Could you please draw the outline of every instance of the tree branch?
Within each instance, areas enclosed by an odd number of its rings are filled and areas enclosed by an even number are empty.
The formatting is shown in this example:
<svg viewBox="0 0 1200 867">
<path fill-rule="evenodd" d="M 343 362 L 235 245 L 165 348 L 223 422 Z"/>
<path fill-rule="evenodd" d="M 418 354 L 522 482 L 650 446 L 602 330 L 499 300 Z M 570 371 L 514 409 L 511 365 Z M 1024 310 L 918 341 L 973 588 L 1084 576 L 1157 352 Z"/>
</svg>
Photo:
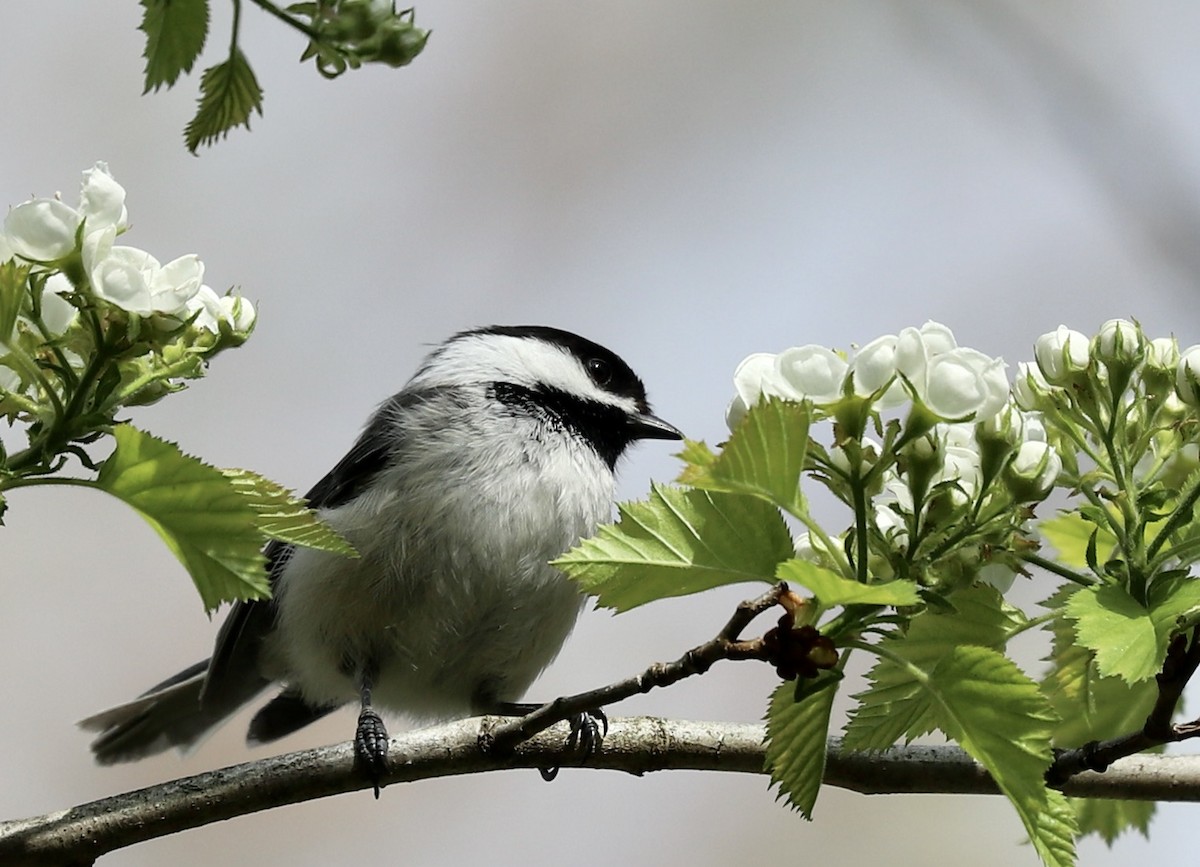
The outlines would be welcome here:
<svg viewBox="0 0 1200 867">
<path fill-rule="evenodd" d="M 85 865 L 118 848 L 257 811 L 346 792 L 372 789 L 372 783 L 355 763 L 352 744 L 347 743 L 278 756 L 172 781 L 35 818 L 0 823 L 0 863 L 13 867 L 28 865 Z M 392 767 L 382 782 L 387 784 L 505 769 L 577 766 L 625 771 L 636 775 L 671 769 L 764 773 L 764 729 L 761 725 L 667 720 L 647 717 L 615 718 L 599 751 L 588 758 L 565 752 L 562 731 L 544 732 L 503 752 L 481 750 L 480 745 L 500 720 L 485 716 L 406 733 L 391 740 Z M 831 740 L 825 783 L 865 794 L 909 793 L 996 794 L 999 790 L 986 771 L 958 748 L 943 746 L 897 747 L 877 753 L 840 753 L 840 740 Z M 1114 763 L 1105 773 L 1083 772 L 1063 785 L 1064 792 L 1073 796 L 1200 802 L 1200 756 L 1133 756 Z"/>
</svg>

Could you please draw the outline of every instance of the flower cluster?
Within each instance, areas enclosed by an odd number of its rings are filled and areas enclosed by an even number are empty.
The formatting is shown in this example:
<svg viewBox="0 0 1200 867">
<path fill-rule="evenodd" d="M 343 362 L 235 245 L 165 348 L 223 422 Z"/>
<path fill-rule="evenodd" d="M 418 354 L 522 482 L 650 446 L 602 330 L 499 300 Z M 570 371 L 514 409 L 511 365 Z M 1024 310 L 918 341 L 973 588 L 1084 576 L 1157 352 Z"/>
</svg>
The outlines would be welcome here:
<svg viewBox="0 0 1200 867">
<path fill-rule="evenodd" d="M 1173 337 L 1148 338 L 1137 323 L 1117 318 L 1104 323 L 1093 338 L 1063 326 L 1036 339 L 1034 361 L 1018 365 L 1013 391 L 1018 407 L 1042 414 L 1050 423 L 1051 439 L 1066 465 L 1066 484 L 1075 485 L 1084 473 L 1107 482 L 1114 491 L 1134 483 L 1144 493 L 1161 484 L 1163 496 L 1172 496 L 1192 472 L 1200 468 L 1200 344 L 1181 350 Z"/>
<path fill-rule="evenodd" d="M 0 417 L 32 424 L 31 440 L 43 435 L 55 441 L 50 452 L 108 423 L 119 406 L 150 403 L 182 387 L 181 380 L 202 376 L 206 361 L 217 352 L 245 341 L 255 326 L 255 312 L 250 302 L 233 293 L 220 296 L 204 283 L 204 265 L 191 253 L 163 264 L 148 252 L 116 242 L 129 226 L 125 192 L 101 161 L 83 173 L 78 207 L 67 205 L 60 197 L 31 199 L 10 209 L 0 231 Z"/>
<path fill-rule="evenodd" d="M 798 554 L 826 564 L 843 549 L 869 561 L 870 573 L 878 578 L 903 577 L 918 580 L 927 587 L 948 589 L 980 579 L 983 566 L 1007 582 L 1020 567 L 1019 552 L 1033 544 L 1025 537 L 1030 505 L 1047 497 L 1064 466 L 1038 412 L 1015 403 L 1002 360 L 958 344 L 950 330 L 942 324 L 930 322 L 876 339 L 847 355 L 816 345 L 797 346 L 777 354 L 758 353 L 745 359 L 735 372 L 735 394 L 726 417 L 732 430 L 763 397 L 811 402 L 813 418 L 835 421 L 830 445 L 809 441 L 806 471 L 855 511 L 855 524 L 836 540 L 817 541 L 805 533 L 797 541 Z"/>
</svg>

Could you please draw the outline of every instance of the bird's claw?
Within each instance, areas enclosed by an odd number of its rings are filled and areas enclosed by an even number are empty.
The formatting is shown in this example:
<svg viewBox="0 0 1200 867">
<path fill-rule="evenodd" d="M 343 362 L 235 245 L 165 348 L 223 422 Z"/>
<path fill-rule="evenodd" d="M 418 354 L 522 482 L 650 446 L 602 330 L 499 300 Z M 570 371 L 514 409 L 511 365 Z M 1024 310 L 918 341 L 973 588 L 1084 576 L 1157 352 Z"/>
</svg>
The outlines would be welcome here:
<svg viewBox="0 0 1200 867">
<path fill-rule="evenodd" d="M 570 731 L 565 746 L 567 751 L 581 750 L 585 759 L 590 758 L 598 752 L 608 731 L 608 718 L 602 709 L 597 708 L 572 715 L 568 720 Z M 544 781 L 549 782 L 555 779 L 560 769 L 557 765 L 550 768 L 538 768 Z"/>
<path fill-rule="evenodd" d="M 374 786 L 374 794 L 377 799 L 380 793 L 380 781 L 388 769 L 388 751 L 389 737 L 385 724 L 377 712 L 368 707 L 360 712 L 354 741 L 356 758 L 364 767 Z"/>
</svg>

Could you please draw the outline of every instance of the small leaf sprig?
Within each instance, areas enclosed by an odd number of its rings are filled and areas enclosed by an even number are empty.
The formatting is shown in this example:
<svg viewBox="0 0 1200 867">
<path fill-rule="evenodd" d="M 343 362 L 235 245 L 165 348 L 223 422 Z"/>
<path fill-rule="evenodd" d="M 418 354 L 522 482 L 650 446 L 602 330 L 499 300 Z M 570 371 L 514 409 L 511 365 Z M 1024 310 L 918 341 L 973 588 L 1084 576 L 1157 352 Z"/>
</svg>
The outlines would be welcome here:
<svg viewBox="0 0 1200 867">
<path fill-rule="evenodd" d="M 409 64 L 423 49 L 430 33 L 415 26 L 413 9 L 397 11 L 394 4 L 375 0 L 319 0 L 297 3 L 284 8 L 266 0 L 251 0 L 259 8 L 309 38 L 300 60 L 314 59 L 321 76 L 334 78 L 365 63 L 382 63 L 395 68 Z M 248 128 L 251 114 L 262 114 L 263 91 L 239 43 L 242 0 L 232 0 L 233 15 L 227 59 L 206 69 L 201 77 L 198 110 L 185 129 L 185 143 L 191 153 L 218 140 L 240 125 Z M 192 71 L 207 41 L 210 18 L 210 0 L 141 0 L 143 16 L 139 29 L 146 33 L 144 93 L 175 85 L 180 76 Z"/>
<path fill-rule="evenodd" d="M 148 252 L 115 242 L 129 229 L 124 190 L 100 161 L 83 173 L 79 205 L 73 208 L 57 197 L 32 199 L 9 210 L 0 233 L 0 418 L 23 428 L 26 446 L 10 454 L 0 442 L 0 524 L 8 491 L 36 485 L 68 484 L 99 488 L 123 500 L 140 512 L 188 568 L 208 609 L 223 601 L 269 595 L 261 547 L 273 539 L 352 555 L 351 547 L 286 490 L 246 470 L 219 470 L 185 454 L 177 447 L 117 419 L 126 408 L 154 403 L 201 377 L 212 357 L 249 339 L 257 319 L 253 305 L 234 291 L 220 296 L 204 283 L 204 264 L 192 253 L 162 264 Z M 94 477 L 65 474 L 73 458 Z M 110 441 L 114 447 L 108 458 L 97 460 L 94 450 Z"/>
</svg>

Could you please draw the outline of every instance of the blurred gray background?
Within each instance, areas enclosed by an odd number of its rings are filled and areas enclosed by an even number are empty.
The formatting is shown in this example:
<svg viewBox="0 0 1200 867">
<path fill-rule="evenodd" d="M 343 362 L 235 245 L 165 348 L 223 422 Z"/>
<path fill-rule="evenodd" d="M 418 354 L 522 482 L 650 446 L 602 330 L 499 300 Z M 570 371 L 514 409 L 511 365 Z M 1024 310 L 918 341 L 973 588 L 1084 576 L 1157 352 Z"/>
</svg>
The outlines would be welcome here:
<svg viewBox="0 0 1200 867">
<path fill-rule="evenodd" d="M 138 4 L 7 0 L 0 15 L 4 134 L 0 138 L 0 206 L 59 190 L 74 204 L 80 171 L 103 158 L 129 192 L 130 242 L 166 259 L 198 251 L 216 290 L 239 284 L 262 312 L 254 339 L 215 363 L 207 380 L 132 419 L 218 464 L 249 467 L 303 491 L 343 454 L 373 406 L 401 385 L 428 346 L 460 328 L 489 323 L 546 323 L 578 331 L 619 351 L 646 380 L 658 412 L 694 437 L 720 440 L 733 367 L 747 353 L 815 341 L 840 348 L 934 318 L 951 325 L 961 342 L 1014 362 L 1029 357 L 1035 336 L 1064 322 L 1089 333 L 1110 316 L 1137 317 L 1152 335 L 1176 334 L 1184 345 L 1200 341 L 1196 302 L 1200 263 L 1200 120 L 1196 83 L 1200 8 L 1186 2 L 800 2 L 420 3 L 417 22 L 435 31 L 424 55 L 408 70 L 366 69 L 329 83 L 296 62 L 304 40 L 247 4 L 241 40 L 265 91 L 265 115 L 196 159 L 183 150 L 181 131 L 193 110 L 199 76 L 143 98 Z M 775 804 L 763 777 L 668 772 L 646 778 L 567 769 L 552 786 L 525 771 L 390 787 L 378 803 L 364 792 L 243 818 L 115 853 L 103 865 L 596 864 L 716 865 L 742 862 L 1035 865 L 1016 815 L 997 797 L 864 797 L 827 788 L 810 825 Z M 246 714 L 185 759 L 172 754 L 127 767 L 96 769 L 74 722 L 207 655 L 215 632 L 180 566 L 133 513 L 96 493 L 58 488 L 15 492 L 0 537 L 1 817 L 27 816 L 264 754 L 242 746 Z M 592 611 L 532 692 L 542 698 L 608 683 L 711 637 L 749 588 L 730 588 L 698 598 L 666 601 L 618 618 Z M 612 709 L 701 719 L 758 720 L 774 678 L 763 666 L 723 664 L 706 676 Z M 1154 841 L 1084 842 L 1080 863 L 1103 866 L 1193 853 L 1194 807 L 1164 806 L 1154 825 Z M 678 471 L 667 444 L 645 443 L 624 466 L 622 495 L 633 498 Z M 280 751 L 349 738 L 354 716 L 344 712 L 274 748 Z M 205 66 L 221 59 L 228 38 L 229 8 L 217 1 Z"/>
</svg>

